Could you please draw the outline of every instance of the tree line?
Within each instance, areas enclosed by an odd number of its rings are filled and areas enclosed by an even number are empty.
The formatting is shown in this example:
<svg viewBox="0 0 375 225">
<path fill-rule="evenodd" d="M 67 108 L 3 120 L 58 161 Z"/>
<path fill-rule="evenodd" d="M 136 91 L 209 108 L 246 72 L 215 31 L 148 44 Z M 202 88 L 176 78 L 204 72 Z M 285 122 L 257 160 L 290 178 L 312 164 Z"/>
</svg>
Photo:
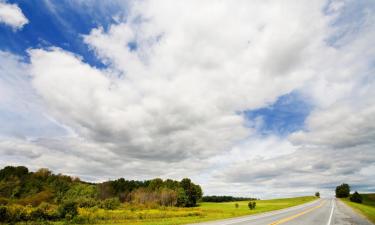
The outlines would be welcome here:
<svg viewBox="0 0 375 225">
<path fill-rule="evenodd" d="M 241 201 L 251 201 L 258 200 L 257 198 L 243 197 L 224 196 L 219 196 L 214 195 L 210 196 L 203 196 L 202 199 L 203 202 L 224 202 Z"/>
<path fill-rule="evenodd" d="M 337 198 L 349 198 L 350 201 L 358 203 L 362 203 L 362 196 L 356 191 L 352 194 L 350 194 L 351 189 L 349 185 L 345 183 L 342 184 L 336 187 L 335 192 Z"/>
</svg>

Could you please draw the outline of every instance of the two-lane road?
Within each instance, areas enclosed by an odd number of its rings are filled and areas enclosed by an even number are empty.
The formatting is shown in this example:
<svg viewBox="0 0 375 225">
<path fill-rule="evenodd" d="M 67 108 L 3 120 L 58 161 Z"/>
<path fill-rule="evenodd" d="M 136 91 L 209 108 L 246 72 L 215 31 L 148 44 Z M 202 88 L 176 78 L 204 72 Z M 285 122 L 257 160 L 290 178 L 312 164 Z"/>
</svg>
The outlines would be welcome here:
<svg viewBox="0 0 375 225">
<path fill-rule="evenodd" d="M 203 223 L 199 223 L 199 225 L 276 225 L 280 224 L 291 225 L 357 225 L 369 225 L 373 224 L 360 216 L 347 206 L 341 202 L 335 199 L 321 199 L 298 206 L 285 209 L 262 214 L 247 216 L 236 218 L 217 221 Z"/>
</svg>

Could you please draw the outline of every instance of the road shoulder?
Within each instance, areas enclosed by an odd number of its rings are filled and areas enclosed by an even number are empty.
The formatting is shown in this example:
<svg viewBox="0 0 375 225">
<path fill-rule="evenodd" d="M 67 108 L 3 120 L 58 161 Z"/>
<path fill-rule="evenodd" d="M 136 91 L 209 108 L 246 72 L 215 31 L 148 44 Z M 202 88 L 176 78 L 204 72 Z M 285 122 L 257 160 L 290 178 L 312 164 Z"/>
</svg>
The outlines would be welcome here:
<svg viewBox="0 0 375 225">
<path fill-rule="evenodd" d="M 349 224 L 366 225 L 375 225 L 367 219 L 365 215 L 362 214 L 359 210 L 354 208 L 347 204 L 343 201 L 339 199 L 336 199 L 336 204 L 337 206 L 333 225 L 334 224 L 351 225 Z"/>
</svg>

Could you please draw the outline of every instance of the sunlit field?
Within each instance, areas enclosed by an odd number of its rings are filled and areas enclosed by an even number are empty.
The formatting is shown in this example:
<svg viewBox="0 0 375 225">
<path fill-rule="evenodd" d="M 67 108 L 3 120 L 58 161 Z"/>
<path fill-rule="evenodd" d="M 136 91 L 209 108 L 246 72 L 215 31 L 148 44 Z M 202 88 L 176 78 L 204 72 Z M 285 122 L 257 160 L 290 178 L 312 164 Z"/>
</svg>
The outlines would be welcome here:
<svg viewBox="0 0 375 225">
<path fill-rule="evenodd" d="M 268 200 L 256 200 L 256 207 L 254 210 L 250 210 L 247 205 L 248 201 L 217 203 L 209 203 L 203 202 L 197 207 L 189 208 L 167 207 L 160 207 L 152 209 L 123 204 L 119 209 L 114 210 L 94 209 L 96 208 L 87 209 L 79 208 L 79 214 L 72 223 L 90 224 L 94 223 L 101 224 L 126 224 L 157 225 L 172 225 L 185 224 L 213 220 L 229 218 L 260 213 L 281 209 L 294 206 L 308 202 L 317 199 L 314 197 L 307 196 L 309 197 L 303 197 Z M 62 224 L 65 222 L 55 222 L 52 224 Z M 236 203 L 238 204 L 238 208 L 236 208 Z"/>
</svg>

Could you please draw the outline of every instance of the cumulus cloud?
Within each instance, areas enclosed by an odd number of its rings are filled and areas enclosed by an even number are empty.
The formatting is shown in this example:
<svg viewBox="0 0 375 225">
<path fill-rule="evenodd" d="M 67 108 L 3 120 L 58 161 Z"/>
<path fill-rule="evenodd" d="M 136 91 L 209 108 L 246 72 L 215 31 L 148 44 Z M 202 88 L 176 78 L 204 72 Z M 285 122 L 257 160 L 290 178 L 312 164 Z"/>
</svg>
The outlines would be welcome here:
<svg viewBox="0 0 375 225">
<path fill-rule="evenodd" d="M 52 118 L 48 113 L 43 103 L 31 85 L 31 77 L 28 71 L 29 67 L 23 58 L 8 52 L 0 51 L 0 121 L 1 125 L 0 132 L 0 138 L 12 137 L 23 138 L 30 138 L 51 137 L 65 135 L 72 133 L 69 129 Z"/>
<path fill-rule="evenodd" d="M 98 27 L 82 37 L 88 46 L 107 67 L 103 70 L 89 65 L 78 55 L 56 47 L 29 50 L 31 62 L 29 66 L 33 87 L 48 109 L 48 114 L 58 122 L 71 128 L 76 136 L 61 138 L 43 138 L 35 140 L 16 140 L 1 143 L 8 160 L 24 150 L 8 151 L 30 145 L 30 154 L 25 154 L 25 162 L 36 165 L 49 164 L 75 174 L 105 176 L 109 174 L 135 178 L 149 178 L 155 176 L 178 178 L 189 176 L 201 183 L 207 194 L 255 195 L 262 197 L 292 194 L 310 194 L 319 189 L 329 190 L 340 182 L 350 182 L 365 190 L 371 190 L 373 177 L 375 136 L 374 100 L 373 60 L 375 53 L 372 41 L 375 37 L 373 13 L 365 13 L 357 34 L 341 32 L 348 26 L 338 23 L 345 15 L 345 10 L 355 3 L 348 1 L 289 1 L 203 1 L 144 1 L 131 4 L 128 17 L 106 28 Z M 269 106 L 281 96 L 297 90 L 305 96 L 314 108 L 306 120 L 304 129 L 291 134 L 287 137 L 263 136 L 257 133 L 256 126 L 247 126 L 257 121 L 246 121 L 241 112 Z M 69 157 L 69 161 L 60 159 L 62 155 Z M 229 185 L 234 192 L 228 193 Z"/>
<path fill-rule="evenodd" d="M 207 157 L 227 149 L 237 141 L 249 135 L 252 131 L 244 127 L 244 118 L 236 112 L 265 106 L 279 96 L 300 87 L 312 75 L 308 65 L 312 63 L 310 55 L 324 47 L 322 41 L 325 35 L 321 31 L 327 29 L 326 18 L 321 15 L 319 4 L 314 3 L 308 7 L 298 3 L 299 10 L 285 18 L 284 11 L 292 11 L 291 5 L 259 3 L 255 6 L 241 1 L 242 6 L 229 3 L 217 3 L 215 7 L 211 7 L 211 3 L 191 2 L 161 4 L 152 1 L 136 4 L 127 22 L 113 25 L 107 30 L 100 28 L 92 30 L 90 34 L 85 36 L 85 41 L 109 67 L 108 71 L 99 70 L 86 65 L 77 57 L 60 49 L 38 50 L 30 50 L 35 88 L 46 101 L 57 117 L 76 129 L 78 133 L 89 139 L 105 144 L 117 154 L 157 160 L 181 160 L 187 157 Z M 304 26 L 310 19 L 297 19 L 309 12 L 310 17 L 314 18 L 317 24 L 308 29 Z M 189 12 L 186 8 L 195 10 L 194 17 L 188 16 Z M 136 43 L 136 50 L 129 47 L 129 43 Z M 270 18 L 269 11 L 273 11 L 274 16 Z M 268 10 L 256 10 L 259 6 Z M 279 27 L 287 27 L 289 32 Z M 175 7 L 167 7 L 171 4 Z"/>
<path fill-rule="evenodd" d="M 0 3 L 0 23 L 4 23 L 7 25 L 11 26 L 14 30 L 20 29 L 26 24 L 29 22 L 28 20 L 22 12 L 22 11 L 18 6 L 17 4 L 10 4 L 3 0 L 1 0 Z"/>
</svg>

